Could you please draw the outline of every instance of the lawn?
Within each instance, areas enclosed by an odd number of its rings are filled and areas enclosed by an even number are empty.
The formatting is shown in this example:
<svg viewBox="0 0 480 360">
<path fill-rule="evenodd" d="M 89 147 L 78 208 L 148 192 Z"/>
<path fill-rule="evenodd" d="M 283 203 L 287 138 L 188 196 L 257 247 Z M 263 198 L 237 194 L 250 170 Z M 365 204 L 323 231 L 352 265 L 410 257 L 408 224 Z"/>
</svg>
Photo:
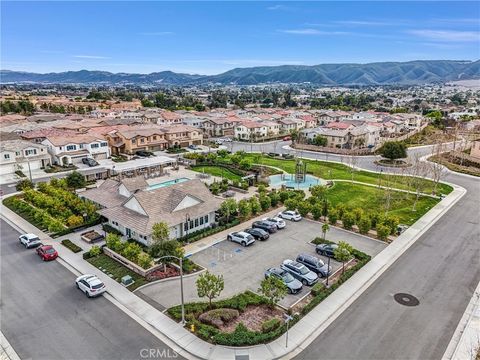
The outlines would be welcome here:
<svg viewBox="0 0 480 360">
<path fill-rule="evenodd" d="M 134 280 L 135 282 L 127 288 L 132 291 L 141 286 L 148 283 L 146 279 L 130 270 L 116 261 L 104 254 L 100 254 L 96 256 L 86 260 L 95 267 L 104 269 L 104 273 L 111 274 L 114 276 L 112 278 L 118 282 L 120 282 L 122 277 L 126 275 L 130 275 Z"/>
<path fill-rule="evenodd" d="M 197 167 L 193 167 L 192 170 L 198 172 L 205 173 L 209 174 L 213 176 L 225 178 L 232 181 L 240 181 L 242 177 L 225 168 L 218 166 L 199 166 Z"/>
<path fill-rule="evenodd" d="M 350 180 L 352 176 L 350 169 L 347 165 L 329 162 L 303 159 L 307 164 L 307 172 L 321 178 L 329 180 L 334 179 Z M 362 170 L 354 172 L 354 180 L 377 185 L 380 179 L 384 185 L 386 180 L 388 179 L 392 187 L 405 190 L 413 190 L 405 180 L 406 177 L 399 175 L 386 175 Z M 253 154 L 247 154 L 246 157 L 265 165 L 277 167 L 289 173 L 295 173 L 295 160 L 288 160 L 274 159 L 267 156 L 261 156 Z M 452 187 L 446 184 L 438 184 L 438 193 L 448 194 L 453 191 Z M 434 187 L 434 183 L 429 180 L 424 180 L 424 184 L 422 192 L 428 193 L 432 191 Z"/>
<path fill-rule="evenodd" d="M 365 185 L 353 184 L 346 182 L 336 182 L 334 186 L 328 190 L 327 195 L 328 200 L 335 206 L 340 203 L 345 205 L 350 208 L 360 208 L 367 212 L 372 212 L 385 211 L 386 198 L 385 195 L 385 190 Z M 429 210 L 439 202 L 439 200 L 431 197 L 420 197 L 416 207 L 416 211 L 412 211 L 412 207 L 415 200 L 415 195 L 401 192 L 391 191 L 391 198 L 390 209 L 395 209 L 388 212 L 388 214 L 396 216 L 402 224 L 411 225 L 414 223 Z"/>
</svg>

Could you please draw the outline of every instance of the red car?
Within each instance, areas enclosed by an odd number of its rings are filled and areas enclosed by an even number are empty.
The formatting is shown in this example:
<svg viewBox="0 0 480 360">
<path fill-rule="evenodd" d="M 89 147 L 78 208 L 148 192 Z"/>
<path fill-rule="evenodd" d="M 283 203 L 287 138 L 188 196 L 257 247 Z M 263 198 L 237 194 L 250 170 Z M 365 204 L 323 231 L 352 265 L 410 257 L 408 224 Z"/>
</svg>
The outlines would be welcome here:
<svg viewBox="0 0 480 360">
<path fill-rule="evenodd" d="M 283 138 L 283 141 L 290 141 L 291 140 L 291 136 L 287 136 Z"/>
<path fill-rule="evenodd" d="M 56 250 L 50 245 L 45 245 L 41 246 L 36 249 L 37 253 L 41 258 L 44 261 L 48 261 L 55 260 L 58 256 L 58 254 Z"/>
</svg>

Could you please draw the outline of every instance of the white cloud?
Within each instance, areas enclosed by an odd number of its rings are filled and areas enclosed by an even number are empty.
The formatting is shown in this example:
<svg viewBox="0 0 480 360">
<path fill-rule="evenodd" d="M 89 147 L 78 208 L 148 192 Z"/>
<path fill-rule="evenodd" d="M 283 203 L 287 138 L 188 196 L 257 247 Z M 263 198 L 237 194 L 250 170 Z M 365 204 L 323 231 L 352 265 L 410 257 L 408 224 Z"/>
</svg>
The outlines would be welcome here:
<svg viewBox="0 0 480 360">
<path fill-rule="evenodd" d="M 337 31 L 323 31 L 316 29 L 308 28 L 304 28 L 306 29 L 297 29 L 277 30 L 280 32 L 288 34 L 301 35 L 346 35 L 350 34 L 349 32 Z"/>
<path fill-rule="evenodd" d="M 143 32 L 139 33 L 139 35 L 148 36 L 163 36 L 172 35 L 175 33 L 168 31 L 161 31 L 159 32 Z"/>
<path fill-rule="evenodd" d="M 467 31 L 445 30 L 435 30 L 422 29 L 418 30 L 413 30 L 407 31 L 407 33 L 420 37 L 434 41 L 453 42 L 459 42 L 457 41 L 466 42 L 474 41 L 477 42 L 480 38 L 480 33 L 475 31 Z"/>
<path fill-rule="evenodd" d="M 276 5 L 275 5 L 267 7 L 267 10 L 274 11 L 283 10 L 287 10 L 288 8 L 288 7 L 284 5 L 278 5 L 280 4 Z"/>
<path fill-rule="evenodd" d="M 87 59 L 110 59 L 109 57 L 93 55 L 73 55 L 74 58 Z"/>
<path fill-rule="evenodd" d="M 373 21 L 353 20 L 345 20 L 343 21 L 333 21 L 333 23 L 343 25 L 365 26 L 383 26 L 392 25 L 392 23 L 382 22 Z"/>
</svg>

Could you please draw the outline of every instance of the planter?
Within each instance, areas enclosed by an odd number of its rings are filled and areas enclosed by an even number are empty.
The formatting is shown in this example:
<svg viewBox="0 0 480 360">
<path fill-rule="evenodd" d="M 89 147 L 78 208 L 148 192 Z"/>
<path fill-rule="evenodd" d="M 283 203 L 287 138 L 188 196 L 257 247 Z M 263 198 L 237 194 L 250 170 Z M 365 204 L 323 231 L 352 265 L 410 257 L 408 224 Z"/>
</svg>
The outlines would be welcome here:
<svg viewBox="0 0 480 360">
<path fill-rule="evenodd" d="M 81 239 L 86 242 L 89 243 L 93 243 L 98 242 L 104 240 L 104 236 L 98 233 L 94 230 L 92 230 L 81 234 Z"/>
<path fill-rule="evenodd" d="M 143 277 L 147 277 L 151 273 L 158 270 L 163 269 L 164 265 L 160 264 L 155 265 L 147 269 L 144 269 L 138 265 L 129 260 L 105 246 L 102 251 L 108 256 L 120 263 L 132 271 L 139 275 Z"/>
</svg>

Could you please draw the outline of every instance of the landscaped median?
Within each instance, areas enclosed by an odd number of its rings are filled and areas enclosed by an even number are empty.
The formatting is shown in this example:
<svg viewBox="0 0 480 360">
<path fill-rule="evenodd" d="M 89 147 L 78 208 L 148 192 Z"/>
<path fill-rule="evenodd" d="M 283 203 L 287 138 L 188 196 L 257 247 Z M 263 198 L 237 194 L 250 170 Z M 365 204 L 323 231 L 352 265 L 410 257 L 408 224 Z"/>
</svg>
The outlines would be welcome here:
<svg viewBox="0 0 480 360">
<path fill-rule="evenodd" d="M 342 259 L 346 262 L 344 273 L 341 268 L 337 273 L 331 275 L 329 288 L 321 283 L 314 285 L 311 294 L 288 311 L 275 304 L 287 293 L 287 289 L 281 290 L 283 283 L 277 285 L 268 282 L 268 278 L 264 280 L 264 284 L 258 289 L 259 294 L 248 291 L 224 300 L 214 301 L 210 304 L 206 302 L 190 303 L 185 305 L 186 320 L 188 329 L 204 340 L 215 344 L 229 346 L 248 346 L 267 343 L 272 341 L 285 333 L 287 326 L 284 320 L 287 314 L 292 316 L 288 326 L 292 326 L 304 316 L 370 260 L 370 256 L 355 249 L 350 249 L 347 258 Z M 181 321 L 181 305 L 168 309 L 167 314 L 177 321 Z M 219 281 L 223 285 L 223 278 L 209 275 L 208 271 L 199 278 L 211 276 L 213 278 L 212 282 Z M 315 239 L 314 243 L 329 242 L 319 239 Z M 199 280 L 197 280 L 197 289 L 200 296 Z M 223 289 L 221 284 L 216 290 Z M 217 296 L 219 292 L 210 294 Z M 211 288 L 216 288 L 212 283 Z"/>
</svg>

